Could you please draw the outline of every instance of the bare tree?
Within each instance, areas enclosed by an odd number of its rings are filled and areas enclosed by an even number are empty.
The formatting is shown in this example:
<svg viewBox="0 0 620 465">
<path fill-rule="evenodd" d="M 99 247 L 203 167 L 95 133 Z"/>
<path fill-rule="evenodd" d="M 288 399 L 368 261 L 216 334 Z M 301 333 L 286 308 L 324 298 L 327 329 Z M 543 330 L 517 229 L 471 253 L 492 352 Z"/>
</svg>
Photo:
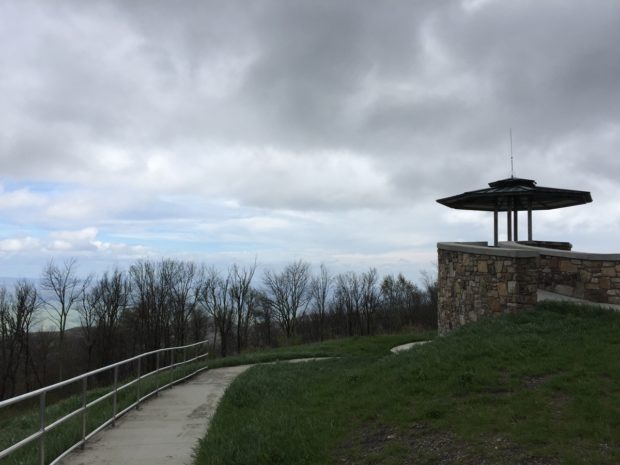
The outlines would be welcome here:
<svg viewBox="0 0 620 465">
<path fill-rule="evenodd" d="M 376 268 L 370 268 L 369 270 L 361 275 L 361 311 L 366 324 L 366 334 L 371 335 L 373 326 L 372 324 L 373 316 L 380 303 L 380 296 L 378 286 L 378 276 Z"/>
<path fill-rule="evenodd" d="M 17 386 L 17 377 L 19 369 L 23 367 L 23 380 L 26 391 L 30 386 L 30 370 L 32 366 L 30 342 L 30 332 L 35 320 L 35 315 L 40 306 L 39 300 L 36 288 L 29 280 L 19 280 L 15 285 L 13 298 L 9 298 L 5 289 L 0 290 L 0 318 L 2 326 L 3 358 L 3 371 L 1 375 L 0 396 L 14 396 Z"/>
<path fill-rule="evenodd" d="M 340 274 L 336 277 L 336 287 L 334 299 L 335 299 L 337 308 L 342 308 L 346 314 L 347 334 L 352 337 L 355 332 L 355 328 L 360 322 L 360 310 L 362 302 L 362 293 L 360 279 L 356 273 L 352 272 Z"/>
<path fill-rule="evenodd" d="M 193 343 L 204 340 L 207 334 L 208 321 L 208 317 L 206 312 L 203 306 L 199 304 L 200 300 L 200 296 L 202 292 L 202 284 L 201 287 L 197 288 L 198 294 L 199 294 L 197 304 L 193 306 L 189 321 Z"/>
<path fill-rule="evenodd" d="M 27 280 L 20 280 L 15 286 L 15 313 L 19 331 L 19 340 L 24 356 L 24 381 L 26 391 L 30 390 L 30 378 L 29 374 L 32 364 L 31 356 L 30 337 L 31 328 L 35 322 L 35 315 L 40 306 L 40 300 L 35 285 L 31 282 Z"/>
<path fill-rule="evenodd" d="M 30 343 L 32 347 L 31 353 L 34 355 L 31 358 L 32 371 L 37 383 L 37 387 L 42 387 L 53 382 L 47 378 L 52 364 L 50 358 L 52 350 L 57 338 L 55 331 L 49 331 L 41 328 L 30 333 Z"/>
<path fill-rule="evenodd" d="M 329 298 L 333 279 L 330 275 L 325 265 L 321 263 L 320 268 L 319 275 L 312 278 L 310 288 L 310 293 L 312 300 L 313 308 L 318 320 L 318 328 L 319 340 L 323 342 L 324 336 L 324 328 L 325 318 L 329 302 Z"/>
<path fill-rule="evenodd" d="M 175 340 L 175 345 L 181 345 L 185 343 L 186 333 L 190 319 L 197 305 L 200 294 L 201 281 L 200 283 L 198 270 L 195 264 L 191 262 L 175 261 L 170 261 L 170 275 L 168 279 L 169 283 L 170 299 L 170 309 L 172 313 L 173 329 Z"/>
<path fill-rule="evenodd" d="M 261 332 L 257 335 L 259 339 L 259 344 L 263 343 L 268 346 L 272 346 L 273 342 L 272 334 L 273 316 L 273 309 L 268 297 L 260 290 L 253 289 L 252 296 L 253 313 L 255 317 L 256 329 Z"/>
<path fill-rule="evenodd" d="M 230 301 L 230 293 L 231 279 L 230 272 L 224 279 L 217 270 L 213 269 L 207 270 L 205 280 L 201 290 L 201 303 L 204 307 L 207 313 L 213 318 L 214 324 L 220 336 L 220 350 L 221 356 L 225 357 L 228 353 L 228 343 L 232 333 L 233 313 L 233 307 Z"/>
<path fill-rule="evenodd" d="M 287 265 L 281 273 L 276 273 L 269 271 L 265 272 L 264 283 L 266 287 L 266 294 L 271 304 L 275 311 L 275 316 L 288 338 L 295 334 L 295 327 L 299 311 L 305 309 L 310 299 L 309 287 L 310 277 L 310 265 L 306 262 L 300 260 Z"/>
<path fill-rule="evenodd" d="M 424 290 L 424 296 L 423 300 L 425 309 L 424 323 L 433 327 L 436 327 L 437 321 L 438 295 L 438 289 L 437 272 L 430 273 L 427 271 L 422 271 Z"/>
<path fill-rule="evenodd" d="M 246 303 L 247 308 L 245 317 L 242 322 L 243 329 L 242 334 L 244 343 L 246 347 L 249 345 L 249 338 L 250 328 L 255 326 L 257 321 L 258 315 L 261 305 L 262 294 L 258 289 L 251 287 L 249 291 Z"/>
<path fill-rule="evenodd" d="M 50 260 L 45 267 L 42 274 L 40 285 L 45 294 L 41 297 L 44 303 L 52 320 L 58 328 L 59 338 L 59 352 L 62 358 L 64 350 L 65 331 L 69 314 L 74 305 L 79 299 L 83 289 L 83 281 L 76 276 L 75 270 L 77 261 L 74 257 L 63 262 L 61 266 L 56 265 L 53 260 Z M 59 376 L 62 381 L 63 375 L 63 365 L 62 360 L 59 366 Z"/>
<path fill-rule="evenodd" d="M 170 341 L 170 313 L 167 308 L 170 301 L 170 261 L 164 261 L 157 263 L 145 260 L 136 263 L 130 267 L 129 275 L 131 279 L 132 286 L 133 308 L 135 325 L 134 330 L 134 350 L 154 350 L 169 345 Z"/>
<path fill-rule="evenodd" d="M 403 324 L 413 325 L 418 317 L 417 313 L 420 308 L 422 300 L 422 292 L 416 284 L 406 279 L 400 272 L 396 277 L 389 275 L 384 277 L 380 287 L 383 306 L 384 311 L 384 315 L 389 316 L 395 321 L 391 322 L 391 327 L 394 329 L 398 328 Z"/>
<path fill-rule="evenodd" d="M 209 319 L 203 304 L 201 306 L 202 293 L 205 280 L 205 268 L 202 266 L 196 268 L 196 274 L 194 288 L 194 304 L 191 308 L 188 322 L 193 341 L 196 342 L 204 340 L 208 332 L 208 323 Z"/>
<path fill-rule="evenodd" d="M 130 285 L 122 271 L 116 269 L 111 273 L 106 272 L 101 278 L 97 280 L 91 291 L 90 303 L 94 307 L 98 334 L 100 334 L 101 360 L 101 364 L 109 363 L 113 358 L 113 354 L 117 344 L 117 332 L 122 314 L 127 307 L 130 294 Z"/>
<path fill-rule="evenodd" d="M 82 292 L 80 303 L 77 309 L 79 315 L 80 325 L 82 332 L 82 342 L 86 348 L 87 354 L 87 362 L 86 371 L 90 371 L 92 367 L 93 352 L 98 340 L 98 310 L 102 296 L 99 285 L 89 289 L 89 285 L 85 285 Z M 88 284 L 93 280 L 92 276 L 88 277 Z"/>
<path fill-rule="evenodd" d="M 15 324 L 12 312 L 12 303 L 5 287 L 0 287 L 0 384 L 0 399 L 4 398 L 14 377 L 13 371 L 16 364 L 15 355 L 17 347 L 15 343 Z"/>
<path fill-rule="evenodd" d="M 252 301 L 251 284 L 256 268 L 256 261 L 252 266 L 240 268 L 235 264 L 231 269 L 229 274 L 230 278 L 230 293 L 231 301 L 236 318 L 237 353 L 240 353 L 244 343 L 244 337 L 247 330 L 244 330 L 249 324 L 253 312 L 254 306 Z"/>
</svg>

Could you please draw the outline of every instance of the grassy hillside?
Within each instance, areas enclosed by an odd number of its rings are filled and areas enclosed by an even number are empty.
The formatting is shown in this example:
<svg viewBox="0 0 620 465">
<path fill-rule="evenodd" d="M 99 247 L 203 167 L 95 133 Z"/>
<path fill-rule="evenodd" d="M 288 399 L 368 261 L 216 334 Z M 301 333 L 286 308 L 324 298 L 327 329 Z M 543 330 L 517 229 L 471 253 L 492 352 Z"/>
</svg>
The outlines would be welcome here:
<svg viewBox="0 0 620 465">
<path fill-rule="evenodd" d="M 197 464 L 437 464 L 620 464 L 620 314 L 556 305 L 544 305 L 530 313 L 494 319 L 467 327 L 450 336 L 399 355 L 392 355 L 372 338 L 357 339 L 370 348 L 338 359 L 295 365 L 256 366 L 239 377 L 229 389 L 198 452 Z"/>
<path fill-rule="evenodd" d="M 308 357 L 351 356 L 373 353 L 384 352 L 393 346 L 411 340 L 412 335 L 390 335 L 376 337 L 371 339 L 355 338 L 332 340 L 314 344 L 302 345 L 247 353 L 239 356 L 212 359 L 206 364 L 210 367 L 228 366 Z M 37 431 L 39 423 L 38 398 L 26 405 L 20 405 L 0 410 L 0 451 Z M 46 439 L 46 453 L 48 462 L 79 440 L 81 431 L 81 418 L 77 417 L 50 432 Z M 72 396 L 47 406 L 46 412 L 47 424 L 78 408 L 81 404 L 81 397 Z M 3 464 L 28 465 L 37 462 L 38 443 L 35 441 L 2 461 Z M 92 430 L 111 416 L 112 410 L 112 401 L 108 400 L 90 409 L 87 418 L 88 431 Z M 118 406 L 119 411 L 133 402 L 136 396 L 136 389 L 130 388 L 119 393 Z M 205 365 L 202 361 L 175 369 L 175 379 L 180 378 Z M 141 393 L 154 389 L 158 380 L 153 376 L 141 381 Z M 88 394 L 88 402 L 112 390 L 108 387 L 90 390 Z M 159 386 L 170 381 L 170 374 L 166 372 L 159 375 Z M 434 336 L 431 332 L 417 334 L 414 338 L 425 339 Z"/>
</svg>

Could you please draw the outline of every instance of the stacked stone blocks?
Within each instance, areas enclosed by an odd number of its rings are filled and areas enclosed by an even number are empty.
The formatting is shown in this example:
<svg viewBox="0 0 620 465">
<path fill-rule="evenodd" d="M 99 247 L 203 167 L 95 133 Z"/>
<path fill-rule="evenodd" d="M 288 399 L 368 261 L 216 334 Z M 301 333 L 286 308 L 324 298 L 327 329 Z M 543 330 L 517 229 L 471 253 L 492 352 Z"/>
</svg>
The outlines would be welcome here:
<svg viewBox="0 0 620 465">
<path fill-rule="evenodd" d="M 439 332 L 442 336 L 463 325 L 488 316 L 505 313 L 512 313 L 531 308 L 537 303 L 537 291 L 541 289 L 567 296 L 599 303 L 620 304 L 620 255 L 601 255 L 552 250 L 513 243 L 504 243 L 499 247 L 489 247 L 484 243 L 440 243 L 438 247 L 439 283 L 439 299 L 438 320 Z"/>
<path fill-rule="evenodd" d="M 540 288 L 563 295 L 599 303 L 620 304 L 620 262 L 615 261 L 574 258 L 541 255 L 539 277 Z"/>
<path fill-rule="evenodd" d="M 439 332 L 443 335 L 463 325 L 491 315 L 518 311 L 523 308 L 536 305 L 537 276 L 533 269 L 535 258 L 525 257 L 500 257 L 487 254 L 465 252 L 453 250 L 443 250 L 439 248 Z"/>
</svg>

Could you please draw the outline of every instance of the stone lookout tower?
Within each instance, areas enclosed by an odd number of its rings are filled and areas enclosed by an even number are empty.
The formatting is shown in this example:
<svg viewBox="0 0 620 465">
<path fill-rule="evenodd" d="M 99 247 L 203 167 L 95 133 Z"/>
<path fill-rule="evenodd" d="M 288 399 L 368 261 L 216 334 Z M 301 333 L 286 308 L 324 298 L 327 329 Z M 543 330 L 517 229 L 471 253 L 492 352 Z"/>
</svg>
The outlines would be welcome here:
<svg viewBox="0 0 620 465">
<path fill-rule="evenodd" d="M 534 180 L 511 177 L 490 183 L 488 187 L 437 200 L 441 204 L 452 208 L 493 212 L 493 245 L 489 246 L 487 242 L 459 243 L 438 243 L 439 289 L 438 325 L 440 334 L 444 335 L 465 324 L 489 316 L 514 312 L 533 307 L 539 300 L 562 299 L 620 308 L 620 254 L 598 254 L 574 252 L 569 242 L 551 242 L 533 239 L 532 211 L 563 208 L 592 202 L 590 192 L 537 186 Z M 519 241 L 519 212 L 527 212 L 527 241 Z M 506 241 L 500 243 L 498 235 L 499 214 L 506 212 Z"/>
</svg>

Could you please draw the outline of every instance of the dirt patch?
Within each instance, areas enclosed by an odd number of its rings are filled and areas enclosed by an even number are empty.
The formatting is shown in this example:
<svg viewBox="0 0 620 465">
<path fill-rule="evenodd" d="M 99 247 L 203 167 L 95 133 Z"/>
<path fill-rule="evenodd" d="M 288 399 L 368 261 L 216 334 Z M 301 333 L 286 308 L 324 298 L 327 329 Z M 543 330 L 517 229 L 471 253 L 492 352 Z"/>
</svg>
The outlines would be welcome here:
<svg viewBox="0 0 620 465">
<path fill-rule="evenodd" d="M 470 443 L 456 437 L 449 432 L 439 431 L 421 423 L 416 423 L 404 430 L 381 426 L 366 426 L 355 435 L 342 443 L 338 449 L 336 465 L 377 465 L 381 464 L 426 465 L 557 465 L 557 461 L 549 458 L 532 456 L 524 451 L 518 446 L 499 436 L 488 438 L 481 438 L 474 443 Z"/>
<path fill-rule="evenodd" d="M 553 374 L 544 374 L 546 375 L 532 376 L 526 377 L 523 384 L 526 389 L 533 389 L 537 388 L 548 381 L 552 379 L 557 375 Z"/>
</svg>

